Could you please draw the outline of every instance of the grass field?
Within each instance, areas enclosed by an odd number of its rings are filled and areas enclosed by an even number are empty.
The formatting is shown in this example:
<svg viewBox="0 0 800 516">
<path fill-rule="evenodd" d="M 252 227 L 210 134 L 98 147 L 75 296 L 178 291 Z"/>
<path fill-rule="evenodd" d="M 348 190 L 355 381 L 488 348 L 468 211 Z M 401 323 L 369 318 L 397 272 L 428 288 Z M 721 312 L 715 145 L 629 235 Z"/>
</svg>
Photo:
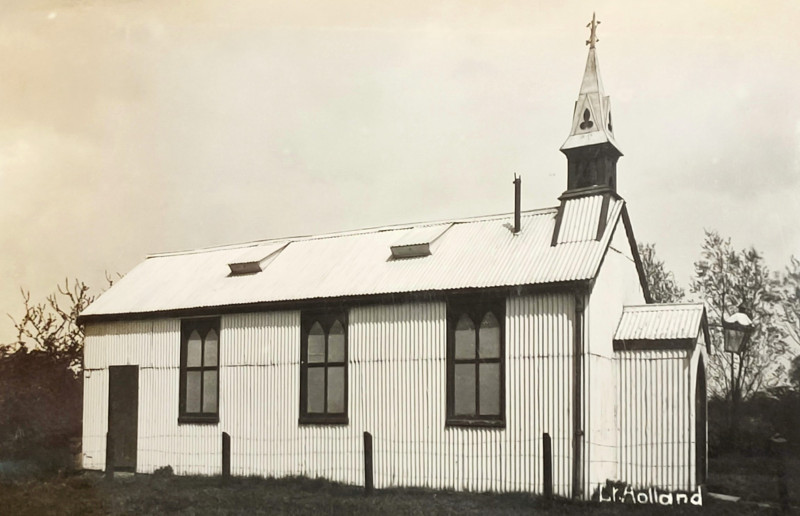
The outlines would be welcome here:
<svg viewBox="0 0 800 516">
<path fill-rule="evenodd" d="M 737 455 L 729 455 L 711 460 L 708 487 L 710 491 L 738 496 L 746 501 L 779 503 L 779 496 L 777 476 L 778 464 L 776 459 L 763 457 L 745 457 Z M 785 460 L 785 466 L 788 492 L 792 503 L 796 505 L 800 503 L 800 458 L 790 457 Z"/>
<path fill-rule="evenodd" d="M 104 480 L 101 474 L 88 472 L 83 474 L 66 477 L 55 477 L 45 480 L 20 480 L 0 482 L 0 513 L 12 515 L 113 514 L 371 514 L 451 514 L 455 515 L 500 514 L 699 514 L 773 514 L 774 510 L 752 504 L 734 504 L 706 499 L 704 507 L 683 506 L 679 507 L 585 503 L 557 500 L 548 504 L 545 500 L 525 494 L 462 493 L 407 489 L 381 490 L 366 498 L 362 489 L 317 479 L 295 478 L 282 479 L 234 478 L 224 483 L 221 478 L 139 475 L 118 476 L 110 482 Z"/>
</svg>

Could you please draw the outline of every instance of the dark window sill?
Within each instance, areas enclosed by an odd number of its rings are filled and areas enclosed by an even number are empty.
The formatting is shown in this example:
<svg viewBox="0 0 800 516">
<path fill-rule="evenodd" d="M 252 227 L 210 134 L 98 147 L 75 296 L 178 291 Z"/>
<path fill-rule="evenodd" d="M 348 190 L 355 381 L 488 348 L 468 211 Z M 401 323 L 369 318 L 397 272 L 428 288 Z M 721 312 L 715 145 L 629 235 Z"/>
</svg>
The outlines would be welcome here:
<svg viewBox="0 0 800 516">
<path fill-rule="evenodd" d="M 301 415 L 298 421 L 299 425 L 345 425 L 349 424 L 349 417 L 346 415 Z"/>
<path fill-rule="evenodd" d="M 211 425 L 219 423 L 219 419 L 218 414 L 189 414 L 179 416 L 178 421 L 178 425 L 187 424 L 204 424 Z"/>
<path fill-rule="evenodd" d="M 448 418 L 446 421 L 446 427 L 484 427 L 505 429 L 505 421 L 502 419 L 486 419 Z"/>
</svg>

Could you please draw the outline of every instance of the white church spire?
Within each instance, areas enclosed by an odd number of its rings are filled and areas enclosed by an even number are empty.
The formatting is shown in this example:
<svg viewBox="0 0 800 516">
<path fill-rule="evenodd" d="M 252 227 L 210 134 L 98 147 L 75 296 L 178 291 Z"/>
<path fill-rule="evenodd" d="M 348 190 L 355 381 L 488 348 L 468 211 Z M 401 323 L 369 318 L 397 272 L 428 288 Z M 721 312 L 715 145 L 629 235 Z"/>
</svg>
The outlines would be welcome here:
<svg viewBox="0 0 800 516">
<path fill-rule="evenodd" d="M 591 23 L 587 24 L 587 28 L 591 28 L 590 37 L 586 42 L 589 47 L 589 53 L 580 92 L 580 95 L 593 93 L 597 93 L 601 96 L 604 96 L 604 92 L 602 82 L 599 71 L 599 65 L 597 60 L 595 48 L 596 44 L 599 40 L 596 35 L 597 25 L 601 24 L 597 20 L 594 12 Z"/>
<path fill-rule="evenodd" d="M 567 155 L 569 163 L 568 189 L 572 189 L 601 184 L 608 186 L 616 191 L 616 159 L 622 155 L 617 146 L 614 136 L 614 130 L 610 107 L 610 98 L 605 94 L 600 73 L 596 49 L 597 37 L 597 27 L 600 23 L 593 14 L 592 21 L 586 26 L 590 28 L 590 35 L 586 43 L 589 47 L 585 69 L 578 98 L 575 104 L 569 136 L 560 149 Z M 605 158 L 600 162 L 596 161 L 601 156 Z"/>
</svg>

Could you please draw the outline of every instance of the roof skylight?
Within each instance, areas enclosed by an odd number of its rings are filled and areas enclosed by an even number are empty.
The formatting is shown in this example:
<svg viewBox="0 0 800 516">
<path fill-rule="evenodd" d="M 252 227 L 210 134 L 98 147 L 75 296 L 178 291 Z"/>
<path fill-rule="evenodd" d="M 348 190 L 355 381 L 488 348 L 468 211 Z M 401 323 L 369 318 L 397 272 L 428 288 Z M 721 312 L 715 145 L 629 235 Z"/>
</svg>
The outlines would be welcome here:
<svg viewBox="0 0 800 516">
<path fill-rule="evenodd" d="M 251 274 L 261 272 L 290 242 L 283 242 L 256 246 L 248 248 L 243 251 L 241 255 L 237 256 L 236 260 L 228 264 L 232 275 L 236 275 Z"/>
<path fill-rule="evenodd" d="M 432 254 L 432 244 L 448 230 L 454 224 L 450 223 L 431 226 L 416 227 L 409 230 L 391 246 L 392 258 L 397 259 L 420 257 L 427 256 Z"/>
</svg>

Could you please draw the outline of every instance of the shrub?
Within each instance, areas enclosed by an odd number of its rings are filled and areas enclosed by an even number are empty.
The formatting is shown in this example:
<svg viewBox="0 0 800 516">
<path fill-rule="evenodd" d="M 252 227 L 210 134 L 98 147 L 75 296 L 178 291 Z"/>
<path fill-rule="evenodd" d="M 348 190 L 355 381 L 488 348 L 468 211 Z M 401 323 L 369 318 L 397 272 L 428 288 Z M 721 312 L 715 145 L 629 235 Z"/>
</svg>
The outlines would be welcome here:
<svg viewBox="0 0 800 516">
<path fill-rule="evenodd" d="M 75 376 L 64 359 L 58 359 L 41 351 L 31 351 L 21 348 L 10 354 L 0 354 L 0 441 L 0 459 L 24 459 L 41 461 L 43 466 L 54 467 L 62 455 L 67 458 L 67 463 L 58 465 L 56 469 L 68 466 L 70 438 L 81 436 L 82 390 L 81 377 Z"/>
<path fill-rule="evenodd" d="M 158 468 L 153 472 L 153 476 L 158 477 L 170 477 L 174 475 L 173 469 L 170 465 L 166 465 Z"/>
<path fill-rule="evenodd" d="M 708 437 L 709 455 L 714 457 L 727 453 L 738 453 L 743 455 L 756 456 L 767 455 L 770 451 L 770 438 L 778 434 L 787 439 L 786 450 L 796 452 L 800 443 L 800 393 L 787 388 L 780 388 L 757 393 L 748 399 L 740 402 L 736 422 L 736 431 L 732 433 L 730 417 L 731 409 L 729 400 L 715 399 L 708 400 Z"/>
</svg>

